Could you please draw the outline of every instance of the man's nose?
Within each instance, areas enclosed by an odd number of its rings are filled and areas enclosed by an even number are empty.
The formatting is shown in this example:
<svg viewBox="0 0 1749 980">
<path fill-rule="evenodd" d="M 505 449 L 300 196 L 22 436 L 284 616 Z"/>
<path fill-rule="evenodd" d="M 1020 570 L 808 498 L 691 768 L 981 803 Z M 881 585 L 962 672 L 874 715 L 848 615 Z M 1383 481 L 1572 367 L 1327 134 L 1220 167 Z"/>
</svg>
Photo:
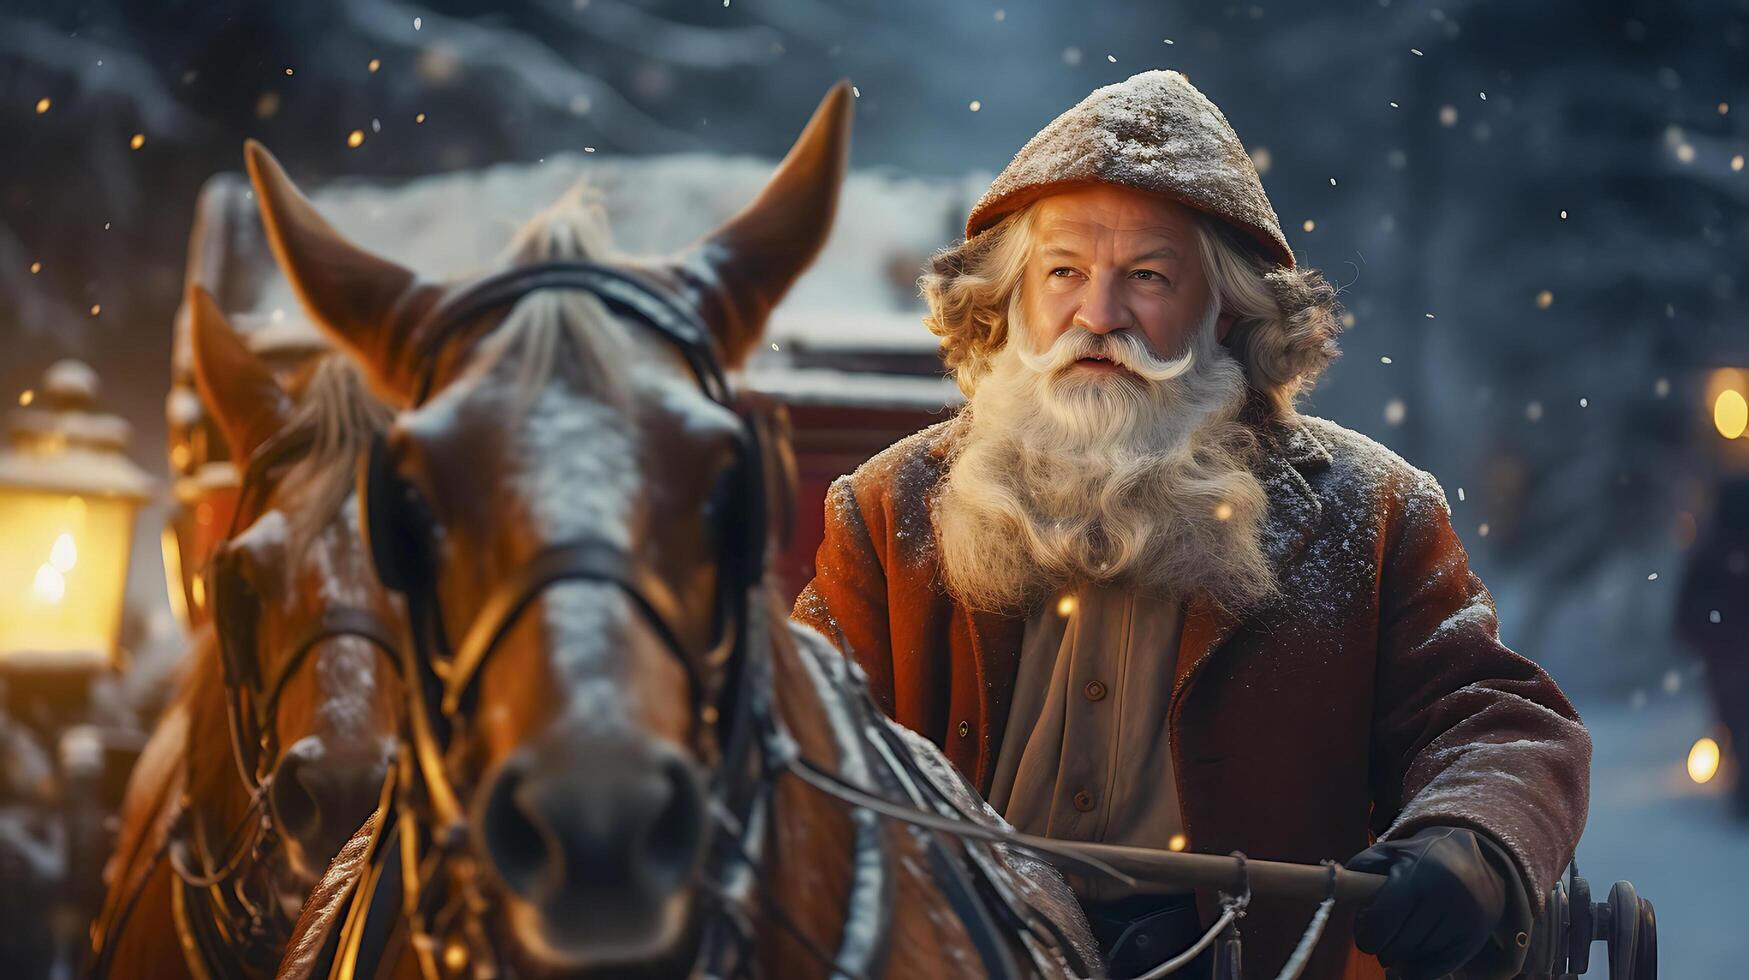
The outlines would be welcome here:
<svg viewBox="0 0 1749 980">
<path fill-rule="evenodd" d="M 1096 334 L 1103 335 L 1133 327 L 1133 318 L 1122 298 L 1120 283 L 1108 277 L 1094 277 L 1086 286 L 1082 302 L 1074 318 L 1074 324 Z"/>
</svg>

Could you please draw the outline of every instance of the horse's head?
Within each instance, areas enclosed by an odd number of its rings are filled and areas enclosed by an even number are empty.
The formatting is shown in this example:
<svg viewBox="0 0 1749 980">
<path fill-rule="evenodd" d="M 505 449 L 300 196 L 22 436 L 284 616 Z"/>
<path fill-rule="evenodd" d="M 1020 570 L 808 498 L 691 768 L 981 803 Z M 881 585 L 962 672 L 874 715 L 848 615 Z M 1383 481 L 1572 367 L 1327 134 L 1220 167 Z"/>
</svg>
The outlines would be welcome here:
<svg viewBox="0 0 1749 980">
<path fill-rule="evenodd" d="M 610 254 L 600 213 L 575 196 L 527 226 L 494 276 L 442 286 L 347 242 L 320 217 L 264 149 L 251 145 L 249 163 L 269 237 L 282 266 L 315 319 L 363 362 L 380 391 L 406 408 L 372 458 L 367 523 L 379 571 L 410 596 L 412 616 L 445 688 L 443 781 L 458 787 L 451 819 L 465 819 L 478 857 L 507 900 L 498 904 L 518 948 L 549 968 L 647 958 L 684 948 L 693 884 L 711 817 L 706 785 L 724 649 L 741 622 L 750 558 L 768 546 L 748 530 L 764 505 L 748 426 L 674 339 L 650 322 L 667 314 L 603 297 L 545 264 L 588 261 L 630 278 L 630 293 L 664 296 L 724 366 L 739 366 L 758 341 L 768 314 L 825 244 L 847 160 L 851 92 L 835 86 L 759 197 L 728 222 L 673 259 L 633 261 Z"/>
<path fill-rule="evenodd" d="M 285 390 L 224 319 L 211 297 L 197 287 L 192 296 L 195 373 L 201 394 L 226 436 L 243 481 L 233 535 L 219 547 L 206 580 L 231 709 L 230 725 L 244 780 L 267 780 L 267 805 L 287 845 L 283 900 L 298 903 L 338 850 L 376 806 L 397 735 L 402 701 L 393 667 L 406 628 L 398 602 L 376 579 L 357 531 L 354 472 L 364 446 L 388 422 L 388 410 L 370 394 L 355 366 L 341 354 L 327 355 L 308 365 Z"/>
</svg>

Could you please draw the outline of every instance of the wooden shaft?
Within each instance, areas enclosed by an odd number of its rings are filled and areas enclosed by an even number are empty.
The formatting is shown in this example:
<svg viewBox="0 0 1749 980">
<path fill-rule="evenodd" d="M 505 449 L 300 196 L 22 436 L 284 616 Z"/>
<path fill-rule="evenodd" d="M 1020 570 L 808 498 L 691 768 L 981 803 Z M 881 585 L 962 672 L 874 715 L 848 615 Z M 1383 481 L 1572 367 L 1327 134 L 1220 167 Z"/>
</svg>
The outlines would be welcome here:
<svg viewBox="0 0 1749 980">
<path fill-rule="evenodd" d="M 1194 887 L 1208 887 L 1236 895 L 1244 890 L 1237 859 L 1232 856 L 1168 851 L 1136 847 L 1049 839 L 1050 850 L 1100 861 L 1136 879 L 1135 891 L 1149 895 L 1181 891 Z M 1325 866 L 1249 859 L 1245 860 L 1245 873 L 1254 896 L 1323 899 L 1329 892 L 1329 871 Z M 1374 897 L 1387 879 L 1382 875 L 1338 869 L 1336 891 L 1339 904 L 1366 902 Z M 1069 866 L 1073 861 L 1058 865 L 1067 874 L 1086 875 L 1085 868 Z M 1039 856 L 1049 861 L 1052 855 L 1040 851 Z"/>
</svg>

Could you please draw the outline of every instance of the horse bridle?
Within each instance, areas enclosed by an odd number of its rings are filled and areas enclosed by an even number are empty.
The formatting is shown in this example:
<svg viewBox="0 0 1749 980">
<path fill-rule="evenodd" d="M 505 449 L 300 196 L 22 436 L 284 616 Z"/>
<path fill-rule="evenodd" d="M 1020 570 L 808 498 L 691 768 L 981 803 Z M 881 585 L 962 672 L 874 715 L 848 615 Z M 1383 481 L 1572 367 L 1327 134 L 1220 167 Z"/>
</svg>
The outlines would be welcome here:
<svg viewBox="0 0 1749 980">
<path fill-rule="evenodd" d="M 748 535 L 726 540 L 717 590 L 718 634 L 704 653 L 687 649 L 676 626 L 681 608 L 661 578 L 613 542 L 591 537 L 549 546 L 515 569 L 488 595 L 452 656 L 430 573 L 430 511 L 418 492 L 396 473 L 385 439 L 378 435 L 363 471 L 362 511 L 370 554 L 385 585 L 405 595 L 414 639 L 403 673 L 409 680 L 410 764 L 401 766 L 395 831 L 376 842 L 371 879 L 338 942 L 353 957 L 334 962 L 343 978 L 369 975 L 361 948 L 381 949 L 383 927 L 370 919 L 393 908 L 377 885 L 401 889 L 415 953 L 427 977 L 459 975 L 460 968 L 437 957 L 461 949 L 460 963 L 508 976 L 478 917 L 489 904 L 477 890 L 475 861 L 461 861 L 467 838 L 463 803 L 448 767 L 455 727 L 479 673 L 520 615 L 548 586 L 570 580 L 612 585 L 626 595 L 688 672 L 701 757 L 716 761 L 711 778 L 714 871 L 699 882 L 719 912 L 706 918 L 690 976 L 727 977 L 745 969 L 752 928 L 742 912 L 751 898 L 829 973 L 854 977 L 868 974 L 819 949 L 761 890 L 757 871 L 776 775 L 792 773 L 817 790 L 869 812 L 960 837 L 968 849 L 1013 838 L 983 830 L 928 785 L 928 779 L 886 734 L 877 755 L 894 768 L 877 779 L 887 792 L 911 798 L 915 810 L 863 792 L 805 761 L 779 721 L 771 697 L 771 651 L 762 601 L 774 472 L 794 484 L 787 442 L 768 433 L 769 420 L 732 403 L 713 341 L 696 314 L 654 286 L 622 270 L 580 261 L 516 268 L 475 284 L 444 301 L 413 330 L 411 346 L 422 365 L 416 404 L 431 394 L 435 366 L 447 345 L 477 320 L 541 289 L 581 290 L 649 328 L 683 355 L 706 395 L 742 419 L 745 436 L 737 476 Z M 1040 943 L 1068 950 L 1064 935 L 1021 914 L 988 855 L 973 855 L 964 870 L 932 836 L 926 849 L 932 875 L 966 926 L 978 955 L 992 976 L 1019 976 L 1002 928 L 1031 933 Z M 861 908 L 886 887 L 869 866 L 888 862 L 884 835 L 866 820 L 856 833 L 854 905 Z M 838 735 L 840 752 L 851 752 L 857 733 L 885 731 L 865 686 L 843 688 L 852 721 Z M 864 965 L 885 956 L 874 948 L 861 950 Z"/>
<path fill-rule="evenodd" d="M 230 829 L 216 851 L 208 846 L 203 824 L 188 798 L 178 799 L 166 836 L 149 863 L 167 862 L 175 877 L 176 922 L 185 955 L 202 957 L 207 974 L 234 975 L 245 969 L 269 969 L 278 961 L 282 946 L 268 931 L 269 908 L 264 896 L 248 896 L 248 881 L 239 875 L 247 863 L 257 863 L 278 844 L 271 809 L 265 803 L 272 767 L 278 756 L 276 719 L 281 694 L 323 641 L 343 637 L 362 639 L 399 673 L 402 662 L 394 629 L 377 614 L 360 607 L 326 604 L 321 616 L 304 630 L 270 680 L 264 684 L 255 650 L 258 598 L 238 569 L 230 543 L 245 525 L 245 515 L 258 516 L 278 470 L 305 456 L 315 446 L 314 432 L 297 426 L 282 429 L 252 452 L 239 483 L 239 492 L 226 532 L 203 573 L 224 682 L 230 754 L 249 800 L 237 825 Z M 124 928 L 150 880 L 150 873 L 140 876 L 138 888 L 92 931 L 97 943 L 94 975 L 103 975 L 115 948 L 110 940 Z M 187 905 L 200 900 L 215 909 L 210 923 L 197 922 Z"/>
<path fill-rule="evenodd" d="M 255 514 L 272 484 L 272 473 L 310 452 L 315 435 L 306 428 L 291 426 L 263 443 L 249 458 L 227 534 L 212 554 L 205 577 L 217 646 L 224 675 L 233 758 L 245 787 L 252 793 L 263 792 L 278 755 L 276 714 L 283 691 L 324 641 L 346 637 L 362 640 L 399 673 L 402 665 L 394 627 L 368 608 L 341 604 L 324 604 L 322 614 L 301 632 L 271 678 L 263 678 L 255 649 L 261 600 L 239 568 L 240 557 L 231 543 L 240 530 L 244 514 Z"/>
<path fill-rule="evenodd" d="M 567 581 L 609 585 L 627 597 L 687 674 L 691 694 L 695 752 L 711 772 L 710 803 L 717 823 L 749 828 L 761 773 L 752 761 L 770 713 L 756 705 L 770 650 L 759 630 L 768 610 L 761 609 L 772 509 L 787 506 L 795 479 L 786 441 L 769 432 L 782 422 L 754 399 L 733 399 L 711 334 L 694 312 L 653 284 L 620 269 L 588 262 L 556 262 L 514 268 L 472 284 L 445 299 L 414 327 L 409 345 L 423 367 L 415 389 L 415 407 L 430 397 L 438 359 L 485 315 L 507 309 L 534 291 L 560 289 L 584 292 L 649 330 L 682 355 L 705 396 L 741 421 L 739 456 L 722 482 L 735 505 L 720 516 L 721 537 L 711 639 L 700 649 L 682 640 L 706 631 L 682 629 L 686 610 L 661 575 L 622 546 L 595 535 L 546 546 L 511 571 L 485 599 L 455 648 L 448 639 L 432 574 L 433 526 L 429 507 L 418 490 L 396 472 L 386 438 L 376 436 L 361 472 L 361 514 L 369 552 L 382 583 L 405 596 L 414 645 L 403 654 L 407 682 L 410 765 L 400 767 L 407 792 L 398 806 L 403 849 L 419 850 L 415 838 L 427 834 L 435 859 L 420 860 L 428 874 L 404 870 L 408 909 L 419 910 L 410 926 L 429 941 L 417 944 L 428 975 L 436 975 L 428 951 L 464 941 L 475 958 L 496 959 L 477 922 L 447 925 L 428 918 L 458 905 L 432 880 L 445 873 L 469 906 L 479 904 L 470 862 L 457 861 L 466 845 L 465 795 L 449 767 L 455 737 L 480 673 L 523 613 L 550 587 Z M 482 330 L 464 341 L 476 344 L 490 330 Z M 721 957 L 721 949 L 706 949 L 699 955 Z"/>
</svg>

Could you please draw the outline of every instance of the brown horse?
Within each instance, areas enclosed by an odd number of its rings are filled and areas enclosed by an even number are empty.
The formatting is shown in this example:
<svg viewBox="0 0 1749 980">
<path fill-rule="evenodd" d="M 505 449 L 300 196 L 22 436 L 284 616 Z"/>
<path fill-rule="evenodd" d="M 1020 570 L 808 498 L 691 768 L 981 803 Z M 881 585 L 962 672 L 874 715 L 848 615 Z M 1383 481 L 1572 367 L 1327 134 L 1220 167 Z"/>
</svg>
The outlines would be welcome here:
<svg viewBox="0 0 1749 980">
<path fill-rule="evenodd" d="M 373 575 L 357 535 L 352 477 L 359 451 L 389 417 L 347 358 L 328 354 L 305 369 L 285 392 L 225 322 L 208 295 L 198 291 L 193 300 L 195 361 L 201 393 L 226 434 L 235 460 L 250 461 L 236 520 L 205 582 L 217 625 L 195 637 L 179 692 L 130 780 L 120 844 L 108 870 L 110 892 L 94 933 L 96 975 L 116 977 L 272 975 L 304 898 L 339 849 L 378 804 L 402 706 L 394 649 L 404 641 L 404 615 Z"/>
<path fill-rule="evenodd" d="M 563 205 L 525 228 L 500 272 L 443 286 L 353 246 L 324 221 L 265 150 L 251 143 L 247 158 L 271 244 L 312 317 L 361 360 L 382 393 L 405 407 L 374 454 L 366 475 L 367 532 L 380 575 L 408 596 L 423 682 L 409 685 L 412 724 L 397 846 L 380 849 L 379 886 L 412 882 L 409 948 L 427 976 L 605 973 L 914 976 L 1087 972 L 1098 968 L 1072 897 L 1054 873 L 1003 854 L 851 809 L 786 769 L 798 758 L 869 788 L 948 810 L 975 799 L 932 745 L 909 740 L 878 717 L 851 667 L 817 634 L 795 624 L 765 585 L 762 559 L 782 525 L 785 447 L 766 416 L 731 397 L 720 371 L 746 361 L 771 310 L 825 242 L 848 152 L 850 91 L 842 82 L 827 97 L 762 194 L 736 217 L 674 260 L 634 262 L 611 254 L 599 214 Z M 371 971 L 362 960 L 336 970 Z"/>
</svg>

